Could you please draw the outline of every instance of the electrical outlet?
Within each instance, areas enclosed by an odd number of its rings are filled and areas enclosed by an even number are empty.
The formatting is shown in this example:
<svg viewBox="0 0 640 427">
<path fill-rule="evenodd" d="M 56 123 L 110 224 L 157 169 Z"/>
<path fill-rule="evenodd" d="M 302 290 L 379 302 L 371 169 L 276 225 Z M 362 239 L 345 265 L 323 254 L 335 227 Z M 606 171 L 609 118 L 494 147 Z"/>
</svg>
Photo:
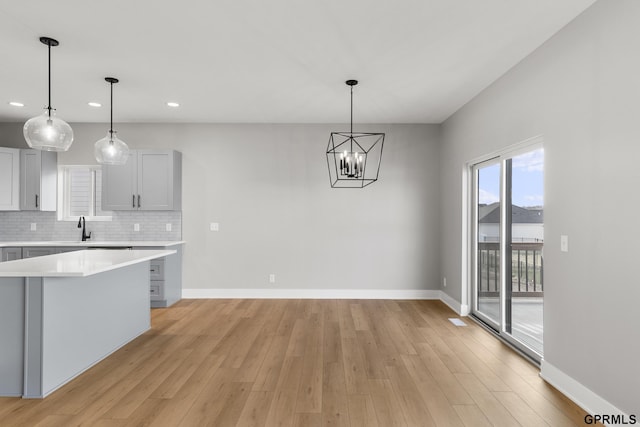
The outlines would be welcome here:
<svg viewBox="0 0 640 427">
<path fill-rule="evenodd" d="M 567 252 L 569 251 L 568 244 L 568 236 L 566 235 L 561 235 L 561 251 L 563 252 Z"/>
<path fill-rule="evenodd" d="M 30 230 L 32 231 L 36 231 L 37 229 L 37 223 L 30 223 Z"/>
<path fill-rule="evenodd" d="M 275 274 L 270 274 L 269 277 L 269 283 L 275 283 L 276 281 L 276 279 Z"/>
<path fill-rule="evenodd" d="M 136 224 L 138 223 L 134 224 L 134 230 L 135 232 L 139 232 L 140 230 L 140 224 Z"/>
<path fill-rule="evenodd" d="M 172 230 L 172 225 L 171 223 L 167 223 L 166 226 L 166 230 L 167 232 L 171 232 Z"/>
<path fill-rule="evenodd" d="M 210 231 L 219 231 L 219 223 L 210 223 Z"/>
</svg>

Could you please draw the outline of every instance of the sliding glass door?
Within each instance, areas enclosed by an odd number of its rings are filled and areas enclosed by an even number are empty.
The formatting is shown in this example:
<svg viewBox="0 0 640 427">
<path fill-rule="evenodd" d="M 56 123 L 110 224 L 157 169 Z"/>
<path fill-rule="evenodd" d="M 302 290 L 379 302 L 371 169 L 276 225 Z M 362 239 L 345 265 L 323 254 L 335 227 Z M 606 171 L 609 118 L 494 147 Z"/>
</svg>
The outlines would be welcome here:
<svg viewBox="0 0 640 427">
<path fill-rule="evenodd" d="M 473 186 L 473 225 L 472 229 L 473 261 L 471 266 L 473 281 L 472 313 L 502 336 L 534 359 L 540 359 L 543 353 L 543 321 L 542 314 L 544 289 L 543 274 L 543 205 L 543 176 L 544 154 L 542 147 L 529 147 L 528 149 L 504 153 L 498 156 L 472 166 Z"/>
<path fill-rule="evenodd" d="M 501 308 L 500 299 L 502 288 L 500 279 L 501 275 L 501 259 L 500 242 L 501 220 L 500 216 L 501 206 L 500 194 L 501 168 L 499 160 L 494 159 L 475 166 L 476 178 L 476 205 L 477 213 L 476 217 L 477 265 L 476 281 L 477 285 L 475 290 L 476 300 L 476 311 L 484 320 L 497 330 L 501 322 Z"/>
</svg>

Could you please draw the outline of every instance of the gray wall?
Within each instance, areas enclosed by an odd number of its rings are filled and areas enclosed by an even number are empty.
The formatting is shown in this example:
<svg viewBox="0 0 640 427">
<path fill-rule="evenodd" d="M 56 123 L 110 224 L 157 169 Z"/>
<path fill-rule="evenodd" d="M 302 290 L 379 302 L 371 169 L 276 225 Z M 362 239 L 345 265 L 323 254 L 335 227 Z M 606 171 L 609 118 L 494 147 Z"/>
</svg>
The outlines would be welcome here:
<svg viewBox="0 0 640 427">
<path fill-rule="evenodd" d="M 544 309 L 545 360 L 629 414 L 640 412 L 638 393 L 640 386 L 640 312 L 637 308 L 640 294 L 637 266 L 640 257 L 638 213 L 640 209 L 638 160 L 640 153 L 640 3 L 632 0 L 599 1 L 545 44 L 445 122 L 443 126 L 442 165 L 442 273 L 451 285 L 442 289 L 459 301 L 463 300 L 462 229 L 462 170 L 466 161 L 537 135 L 543 135 L 545 150 L 545 301 Z M 569 235 L 569 252 L 560 252 L 560 234 Z"/>
<path fill-rule="evenodd" d="M 154 124 L 116 124 L 119 136 L 133 148 L 175 148 L 183 153 L 183 237 L 187 242 L 184 252 L 184 288 L 259 288 L 411 290 L 438 289 L 440 272 L 439 227 L 439 125 L 356 125 L 357 130 L 387 133 L 380 180 L 363 190 L 330 188 L 324 151 L 331 131 L 348 129 L 348 125 Z M 59 164 L 94 164 L 93 143 L 107 131 L 108 124 L 73 124 L 76 139 L 70 151 L 59 155 Z M 0 145 L 23 147 L 21 124 L 0 124 Z M 209 232 L 209 222 L 219 222 L 220 232 Z M 276 284 L 268 283 L 269 273 L 276 273 Z"/>
</svg>

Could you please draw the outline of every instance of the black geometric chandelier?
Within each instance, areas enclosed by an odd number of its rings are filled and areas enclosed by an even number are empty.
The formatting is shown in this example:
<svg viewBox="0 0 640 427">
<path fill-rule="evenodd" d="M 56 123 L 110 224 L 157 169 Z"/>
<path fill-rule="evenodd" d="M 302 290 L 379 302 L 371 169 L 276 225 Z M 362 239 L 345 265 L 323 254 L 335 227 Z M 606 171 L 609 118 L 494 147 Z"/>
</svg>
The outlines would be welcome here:
<svg viewBox="0 0 640 427">
<path fill-rule="evenodd" d="M 358 84 L 358 80 L 347 80 L 346 84 L 350 86 L 351 96 L 351 123 L 350 132 L 332 132 L 329 141 L 326 153 L 331 185 L 332 188 L 364 188 L 378 179 L 385 135 L 384 133 L 353 133 L 353 86 Z"/>
</svg>

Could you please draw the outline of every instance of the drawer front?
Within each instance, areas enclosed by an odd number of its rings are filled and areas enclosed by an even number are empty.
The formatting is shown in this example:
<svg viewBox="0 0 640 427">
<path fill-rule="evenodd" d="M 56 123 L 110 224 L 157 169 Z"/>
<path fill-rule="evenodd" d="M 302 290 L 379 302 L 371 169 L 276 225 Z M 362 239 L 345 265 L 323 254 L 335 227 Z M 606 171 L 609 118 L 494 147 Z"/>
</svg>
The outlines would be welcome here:
<svg viewBox="0 0 640 427">
<path fill-rule="evenodd" d="M 155 259 L 150 261 L 150 279 L 153 280 L 164 280 L 164 260 L 163 258 L 161 259 Z"/>
<path fill-rule="evenodd" d="M 162 300 L 164 297 L 164 282 L 160 281 L 152 281 L 150 285 L 150 299 L 153 300 Z"/>
<path fill-rule="evenodd" d="M 23 255 L 22 253 L 23 258 L 30 258 L 42 256 L 51 255 L 55 253 L 55 248 L 26 248 L 26 246 L 23 250 Z"/>
<path fill-rule="evenodd" d="M 12 248 L 8 247 L 1 250 L 2 254 L 2 262 L 22 259 L 22 248 Z"/>
</svg>

